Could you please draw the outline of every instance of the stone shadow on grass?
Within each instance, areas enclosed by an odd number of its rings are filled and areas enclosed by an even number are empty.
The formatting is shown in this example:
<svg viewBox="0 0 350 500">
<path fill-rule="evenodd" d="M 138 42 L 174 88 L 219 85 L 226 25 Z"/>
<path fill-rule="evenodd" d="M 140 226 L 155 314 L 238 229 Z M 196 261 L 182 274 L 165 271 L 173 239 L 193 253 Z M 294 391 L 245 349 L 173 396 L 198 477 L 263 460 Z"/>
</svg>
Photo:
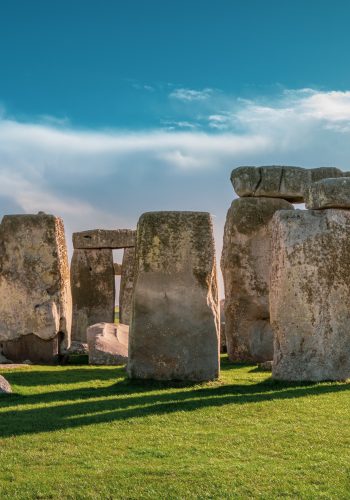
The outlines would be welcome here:
<svg viewBox="0 0 350 500">
<path fill-rule="evenodd" d="M 193 411 L 209 407 L 219 407 L 231 404 L 244 404 L 322 395 L 337 392 L 350 391 L 350 384 L 338 384 L 286 383 L 274 381 L 270 379 L 253 384 L 243 384 L 209 385 L 178 383 L 166 383 L 150 381 L 131 381 L 126 379 L 122 368 L 107 370 L 85 370 L 90 376 L 92 382 L 97 382 L 99 375 L 101 380 L 115 380 L 119 378 L 118 382 L 107 387 L 92 387 L 80 389 L 70 389 L 25 396 L 14 394 L 0 398 L 0 408 L 9 408 L 0 413 L 0 437 L 4 438 L 19 435 L 53 431 L 95 424 L 122 421 L 155 415 L 169 414 L 176 412 Z M 20 384 L 20 375 L 31 375 L 33 385 L 37 376 L 39 385 L 47 372 L 41 370 L 24 373 L 8 373 L 9 382 Z M 66 372 L 57 372 L 55 380 L 56 384 L 62 383 L 61 375 Z M 28 407 L 36 404 L 41 404 L 38 408 Z M 70 376 L 74 378 L 74 369 Z M 77 377 L 82 375 L 77 372 Z"/>
</svg>

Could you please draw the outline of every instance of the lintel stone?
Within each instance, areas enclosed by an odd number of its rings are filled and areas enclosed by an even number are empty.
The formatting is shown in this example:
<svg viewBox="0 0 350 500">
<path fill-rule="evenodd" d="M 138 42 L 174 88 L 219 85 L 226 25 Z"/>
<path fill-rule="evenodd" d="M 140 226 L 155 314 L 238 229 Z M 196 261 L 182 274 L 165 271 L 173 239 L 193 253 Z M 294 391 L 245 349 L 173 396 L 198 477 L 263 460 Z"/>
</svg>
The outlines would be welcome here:
<svg viewBox="0 0 350 500">
<path fill-rule="evenodd" d="M 74 249 L 113 249 L 130 248 L 135 246 L 135 239 L 136 231 L 128 229 L 109 230 L 99 229 L 91 230 L 73 233 L 73 245 Z"/>
</svg>

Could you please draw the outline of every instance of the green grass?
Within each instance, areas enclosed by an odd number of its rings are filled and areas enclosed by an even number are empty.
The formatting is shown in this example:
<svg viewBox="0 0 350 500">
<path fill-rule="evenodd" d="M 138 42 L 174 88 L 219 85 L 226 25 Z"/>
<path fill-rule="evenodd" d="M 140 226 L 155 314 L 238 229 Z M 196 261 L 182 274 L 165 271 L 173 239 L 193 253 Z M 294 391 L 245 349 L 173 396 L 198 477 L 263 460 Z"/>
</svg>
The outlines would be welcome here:
<svg viewBox="0 0 350 500">
<path fill-rule="evenodd" d="M 350 385 L 345 383 L 303 384 L 272 383 L 268 373 L 259 371 L 255 366 L 231 366 L 224 356 L 221 380 L 214 383 L 193 385 L 127 381 L 123 368 L 78 366 L 52 367 L 36 366 L 3 372 L 13 386 L 15 395 L 0 397 L 0 498 L 50 499 L 63 498 L 81 499 L 140 498 L 164 499 L 219 498 L 350 498 Z"/>
<path fill-rule="evenodd" d="M 119 306 L 115 306 L 114 311 L 114 322 L 115 324 L 119 324 Z"/>
</svg>

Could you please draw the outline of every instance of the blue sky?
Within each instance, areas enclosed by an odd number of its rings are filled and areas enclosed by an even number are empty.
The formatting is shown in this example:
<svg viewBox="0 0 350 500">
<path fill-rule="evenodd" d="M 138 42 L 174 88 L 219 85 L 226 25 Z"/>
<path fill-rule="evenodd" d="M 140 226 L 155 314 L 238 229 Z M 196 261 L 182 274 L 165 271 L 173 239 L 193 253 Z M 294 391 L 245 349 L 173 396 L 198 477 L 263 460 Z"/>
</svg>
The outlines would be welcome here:
<svg viewBox="0 0 350 500">
<path fill-rule="evenodd" d="M 71 232 L 96 227 L 135 227 L 139 214 L 149 210 L 206 210 L 214 215 L 218 253 L 220 249 L 225 215 L 234 195 L 229 179 L 232 168 L 244 164 L 287 164 L 305 166 L 335 165 L 348 171 L 350 150 L 350 31 L 350 2 L 343 0 L 251 0 L 136 0 L 0 0 L 0 213 L 47 211 L 63 216 L 69 240 Z"/>
</svg>

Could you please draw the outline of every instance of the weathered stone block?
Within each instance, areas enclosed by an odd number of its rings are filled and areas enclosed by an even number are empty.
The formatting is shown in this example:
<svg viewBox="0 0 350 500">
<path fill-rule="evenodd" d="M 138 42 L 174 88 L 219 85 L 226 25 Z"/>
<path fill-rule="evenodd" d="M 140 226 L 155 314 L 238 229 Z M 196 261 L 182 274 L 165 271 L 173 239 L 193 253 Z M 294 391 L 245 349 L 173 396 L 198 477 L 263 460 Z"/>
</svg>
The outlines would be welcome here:
<svg viewBox="0 0 350 500">
<path fill-rule="evenodd" d="M 0 394 L 8 394 L 12 393 L 12 389 L 10 384 L 5 377 L 4 377 L 0 375 Z"/>
<path fill-rule="evenodd" d="M 108 323 L 101 323 L 90 326 L 87 330 L 87 338 L 89 354 L 89 364 L 98 365 L 122 365 L 126 363 L 128 358 L 128 348 L 124 341 L 124 337 L 122 334 L 122 343 L 118 338 L 118 332 L 117 325 Z"/>
<path fill-rule="evenodd" d="M 96 229 L 86 231 L 73 233 L 73 245 L 74 249 L 116 249 L 134 247 L 135 245 L 135 239 L 136 231 L 128 229 L 110 230 Z"/>
<path fill-rule="evenodd" d="M 273 377 L 280 380 L 301 381 L 342 380 L 350 377 L 350 283 L 349 279 L 350 267 L 350 212 L 346 210 L 329 209 L 322 211 L 281 211 L 276 213 L 272 222 L 273 228 L 273 243 L 270 294 L 270 306 L 271 322 L 275 339 L 274 346 Z"/>
<path fill-rule="evenodd" d="M 305 198 L 306 208 L 311 209 L 338 208 L 345 208 L 350 209 L 350 177 L 342 177 L 335 179 L 324 179 L 310 185 L 310 186 L 306 192 Z"/>
<path fill-rule="evenodd" d="M 115 295 L 115 283 L 113 259 L 113 252 L 109 249 L 85 250 L 80 249 L 74 250 L 71 265 L 71 280 L 73 307 L 72 330 L 72 341 L 86 342 L 86 331 L 89 326 L 102 322 L 113 323 L 114 319 Z"/>
<path fill-rule="evenodd" d="M 136 269 L 132 317 L 130 330 L 128 372 L 129 376 L 135 378 L 151 378 L 161 380 L 214 380 L 219 374 L 219 320 L 214 242 L 210 215 L 202 212 L 154 212 L 143 214 L 139 220 L 137 232 Z"/>
<path fill-rule="evenodd" d="M 10 349 L 11 354 L 10 358 L 17 362 L 15 348 L 13 352 L 10 345 L 21 345 L 20 352 L 24 346 L 27 350 L 26 359 L 34 360 L 38 355 L 43 361 L 51 362 L 56 348 L 44 350 L 41 357 L 39 345 L 46 343 L 57 346 L 57 353 L 69 346 L 71 329 L 71 299 L 68 262 L 63 222 L 60 218 L 40 212 L 36 215 L 9 215 L 4 217 L 0 226 L 0 341 L 4 346 L 4 355 Z"/>
<path fill-rule="evenodd" d="M 233 201 L 227 215 L 224 233 L 221 267 L 225 289 L 225 332 L 228 356 L 231 361 L 243 361 L 260 362 L 271 360 L 273 356 L 273 336 L 270 324 L 269 313 L 269 277 L 271 262 L 271 232 L 268 224 L 277 210 L 292 210 L 294 206 L 284 200 L 268 198 L 241 198 Z"/>
<path fill-rule="evenodd" d="M 312 169 L 307 169 L 299 167 L 287 166 L 263 166 L 259 167 L 247 166 L 235 168 L 231 174 L 231 179 L 235 192 L 241 197 L 264 197 L 281 198 L 291 202 L 300 203 L 304 202 L 304 195 L 306 190 L 311 183 L 324 178 L 339 177 L 344 175 L 341 170 L 333 167 L 323 167 Z"/>
<path fill-rule="evenodd" d="M 121 273 L 120 289 L 119 298 L 119 314 L 120 322 L 123 324 L 129 325 L 131 320 L 131 314 L 133 295 L 134 284 L 135 270 L 135 248 L 124 249 L 123 262 L 122 260 Z"/>
</svg>

